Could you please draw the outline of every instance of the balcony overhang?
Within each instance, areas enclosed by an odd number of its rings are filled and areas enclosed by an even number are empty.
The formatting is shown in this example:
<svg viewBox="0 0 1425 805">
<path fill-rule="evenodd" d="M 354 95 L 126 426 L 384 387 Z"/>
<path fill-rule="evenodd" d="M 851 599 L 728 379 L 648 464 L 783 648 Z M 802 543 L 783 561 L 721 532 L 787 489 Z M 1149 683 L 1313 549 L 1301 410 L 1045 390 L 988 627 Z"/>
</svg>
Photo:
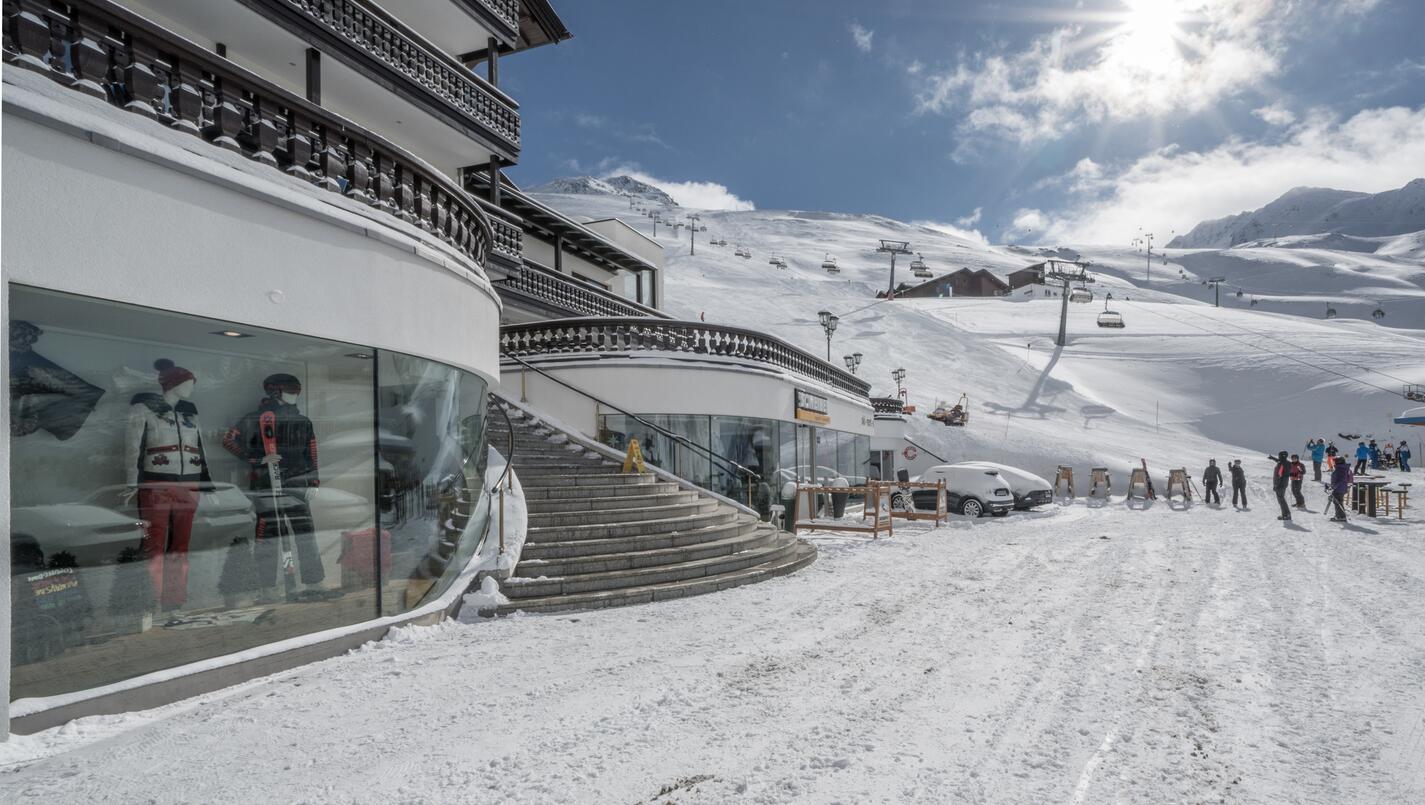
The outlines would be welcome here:
<svg viewBox="0 0 1425 805">
<path fill-rule="evenodd" d="M 516 102 L 413 29 L 368 0 L 327 0 L 319 3 L 308 0 L 238 0 L 242 4 L 272 20 L 309 45 L 337 59 L 382 88 L 397 95 L 476 142 L 507 163 L 516 163 L 520 148 L 520 118 Z"/>
<path fill-rule="evenodd" d="M 631 253 L 580 223 L 526 195 L 503 176 L 499 193 L 501 207 L 523 220 L 526 233 L 551 241 L 560 239 L 566 252 L 578 256 L 612 272 L 620 271 L 657 274 L 659 267 Z M 473 195 L 488 199 L 490 187 L 489 173 L 478 170 L 468 170 L 466 174 L 466 189 Z"/>
<path fill-rule="evenodd" d="M 554 44 L 572 38 L 572 34 L 547 0 L 454 0 L 458 5 L 477 6 L 484 4 L 518 6 L 516 13 L 518 19 L 514 35 L 508 42 L 501 38 L 498 45 L 500 55 L 523 51 L 549 44 Z M 459 59 L 467 65 L 482 61 L 490 57 L 487 43 L 479 43 L 475 48 L 460 54 Z"/>
</svg>

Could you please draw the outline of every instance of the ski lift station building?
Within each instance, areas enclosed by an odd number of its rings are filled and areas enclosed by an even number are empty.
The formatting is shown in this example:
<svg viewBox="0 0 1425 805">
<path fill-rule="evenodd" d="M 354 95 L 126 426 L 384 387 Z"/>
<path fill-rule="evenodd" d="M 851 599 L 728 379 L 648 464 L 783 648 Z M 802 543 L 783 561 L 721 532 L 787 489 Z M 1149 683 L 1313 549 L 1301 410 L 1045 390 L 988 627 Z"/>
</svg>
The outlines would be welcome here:
<svg viewBox="0 0 1425 805">
<path fill-rule="evenodd" d="M 575 222 L 524 193 L 502 173 L 519 159 L 525 110 L 499 85 L 499 62 L 571 36 L 548 0 L 361 0 L 363 25 L 351 26 L 345 5 L 275 1 L 72 0 L 4 6 L 4 322 L 12 371 L 0 523 L 12 540 L 0 615 L 13 637 L 0 662 L 0 729 L 31 733 L 78 717 L 149 708 L 347 651 L 401 624 L 435 622 L 454 613 L 479 575 L 524 577 L 506 588 L 514 607 L 541 611 L 659 601 L 767 579 L 810 563 L 816 550 L 767 522 L 790 482 L 860 482 L 868 475 L 875 420 L 867 382 L 794 345 L 752 330 L 673 320 L 664 312 L 661 249 L 618 221 Z M 503 498 L 514 468 L 530 511 L 524 554 L 506 555 Z M 649 472 L 622 473 L 622 450 L 638 437 Z M 572 529 L 588 536 L 589 559 L 556 540 Z"/>
<path fill-rule="evenodd" d="M 1010 286 L 996 275 L 985 269 L 975 269 L 963 268 L 901 291 L 897 291 L 897 297 L 989 297 L 1002 296 L 1010 290 Z"/>
</svg>

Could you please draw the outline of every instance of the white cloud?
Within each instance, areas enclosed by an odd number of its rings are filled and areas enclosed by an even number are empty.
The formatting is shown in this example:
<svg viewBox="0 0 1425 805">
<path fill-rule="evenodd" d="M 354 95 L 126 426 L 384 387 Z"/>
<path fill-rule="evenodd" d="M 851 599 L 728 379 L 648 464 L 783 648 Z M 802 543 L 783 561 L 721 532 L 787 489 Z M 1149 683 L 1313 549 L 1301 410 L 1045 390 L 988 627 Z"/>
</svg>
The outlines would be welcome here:
<svg viewBox="0 0 1425 805">
<path fill-rule="evenodd" d="M 1363 110 L 1344 122 L 1319 111 L 1307 116 L 1283 141 L 1271 143 L 1231 141 L 1206 151 L 1184 151 L 1174 146 L 1161 149 L 1101 178 L 1100 191 L 1092 198 L 1076 198 L 1071 206 L 1053 216 L 1034 210 L 1021 210 L 1014 220 L 1014 230 L 1043 227 L 1044 241 L 1083 243 L 1126 243 L 1139 226 L 1164 235 L 1171 228 L 1182 234 L 1201 221 L 1260 207 L 1295 186 L 1317 186 L 1374 193 L 1398 187 L 1425 173 L 1425 108 L 1395 107 Z"/>
<path fill-rule="evenodd" d="M 1039 209 L 1029 208 L 1022 208 L 1015 212 L 1011 225 L 1004 232 L 1005 239 L 1010 240 L 1026 238 L 1036 242 L 1044 240 L 1047 231 L 1051 229 L 1054 223 L 1051 218 Z"/>
<path fill-rule="evenodd" d="M 724 185 L 713 182 L 685 181 L 673 181 L 657 178 L 640 170 L 626 167 L 621 167 L 607 172 L 605 176 L 625 175 L 658 188 L 669 194 L 679 206 L 708 210 L 747 211 L 756 209 L 754 204 L 735 195 Z"/>
<path fill-rule="evenodd" d="M 1296 121 L 1296 114 L 1279 102 L 1253 109 L 1253 114 L 1270 125 L 1279 126 L 1288 126 Z"/>
<path fill-rule="evenodd" d="M 905 68 L 906 73 L 913 76 L 918 75 L 925 69 L 925 65 L 920 60 L 916 59 L 911 61 Z"/>
<path fill-rule="evenodd" d="M 1064 25 L 1016 50 L 974 53 L 960 58 L 952 68 L 912 75 L 920 113 L 952 113 L 960 117 L 959 132 L 966 137 L 1007 135 L 1022 142 L 1052 140 L 1080 126 L 1171 114 L 1201 112 L 1222 100 L 1250 91 L 1279 70 L 1281 19 L 1292 6 L 1291 0 L 1172 0 L 1185 22 L 1177 27 L 1134 22 L 1135 17 L 1125 12 L 1116 27 Z"/>
<path fill-rule="evenodd" d="M 912 225 L 927 228 L 947 235 L 983 245 L 989 245 L 989 241 L 981 232 L 974 228 L 974 223 L 963 223 L 969 218 L 962 218 L 957 221 L 957 225 L 927 220 L 911 221 Z M 978 207 L 972 217 L 978 222 L 980 211 Z"/>
<path fill-rule="evenodd" d="M 957 219 L 956 224 L 961 227 L 973 227 L 978 224 L 982 217 L 982 207 L 976 207 L 971 214 Z"/>
<path fill-rule="evenodd" d="M 875 32 L 864 27 L 856 22 L 852 22 L 849 27 L 855 45 L 857 49 L 863 52 L 870 52 L 872 48 L 874 34 Z"/>
</svg>

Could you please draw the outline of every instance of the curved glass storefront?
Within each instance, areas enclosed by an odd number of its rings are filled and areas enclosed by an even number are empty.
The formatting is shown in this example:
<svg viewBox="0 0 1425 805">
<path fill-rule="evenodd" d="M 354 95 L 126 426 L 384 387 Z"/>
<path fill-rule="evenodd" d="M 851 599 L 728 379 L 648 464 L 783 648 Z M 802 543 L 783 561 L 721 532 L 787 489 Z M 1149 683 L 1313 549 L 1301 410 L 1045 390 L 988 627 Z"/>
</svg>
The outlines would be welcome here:
<svg viewBox="0 0 1425 805">
<path fill-rule="evenodd" d="M 489 509 L 484 489 L 487 382 L 476 375 L 426 359 L 365 347 L 12 285 L 10 293 L 12 565 L 12 700 L 77 691 L 305 634 L 408 611 L 442 594 L 479 548 Z"/>
<path fill-rule="evenodd" d="M 601 416 L 599 435 L 602 442 L 623 451 L 631 438 L 638 438 L 645 460 L 678 476 L 756 509 L 765 519 L 774 504 L 790 505 L 790 498 L 784 495 L 787 483 L 865 485 L 870 467 L 870 437 L 807 424 L 756 417 L 648 414 L 635 418 L 619 414 Z M 755 472 L 762 480 L 749 483 L 748 476 L 713 459 L 708 449 Z M 705 449 L 697 451 L 638 421 L 639 419 L 673 433 Z"/>
</svg>

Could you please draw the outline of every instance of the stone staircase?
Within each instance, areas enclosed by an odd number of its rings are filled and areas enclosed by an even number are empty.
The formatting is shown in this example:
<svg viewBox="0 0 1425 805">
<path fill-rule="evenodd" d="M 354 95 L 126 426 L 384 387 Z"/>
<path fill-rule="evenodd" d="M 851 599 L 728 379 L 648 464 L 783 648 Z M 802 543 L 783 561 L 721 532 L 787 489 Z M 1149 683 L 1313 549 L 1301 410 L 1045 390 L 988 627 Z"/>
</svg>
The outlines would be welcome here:
<svg viewBox="0 0 1425 805">
<path fill-rule="evenodd" d="M 511 602 L 490 614 L 505 614 L 518 610 L 547 612 L 653 602 L 718 591 L 790 573 L 815 561 L 815 548 L 700 490 L 686 490 L 651 473 L 622 473 L 620 463 L 515 407 L 496 400 L 492 405 L 504 405 L 514 427 L 515 453 L 513 464 L 524 491 L 529 515 L 528 535 L 516 570 L 500 587 Z M 490 444 L 503 453 L 508 449 L 509 437 L 504 417 L 491 408 Z"/>
</svg>

